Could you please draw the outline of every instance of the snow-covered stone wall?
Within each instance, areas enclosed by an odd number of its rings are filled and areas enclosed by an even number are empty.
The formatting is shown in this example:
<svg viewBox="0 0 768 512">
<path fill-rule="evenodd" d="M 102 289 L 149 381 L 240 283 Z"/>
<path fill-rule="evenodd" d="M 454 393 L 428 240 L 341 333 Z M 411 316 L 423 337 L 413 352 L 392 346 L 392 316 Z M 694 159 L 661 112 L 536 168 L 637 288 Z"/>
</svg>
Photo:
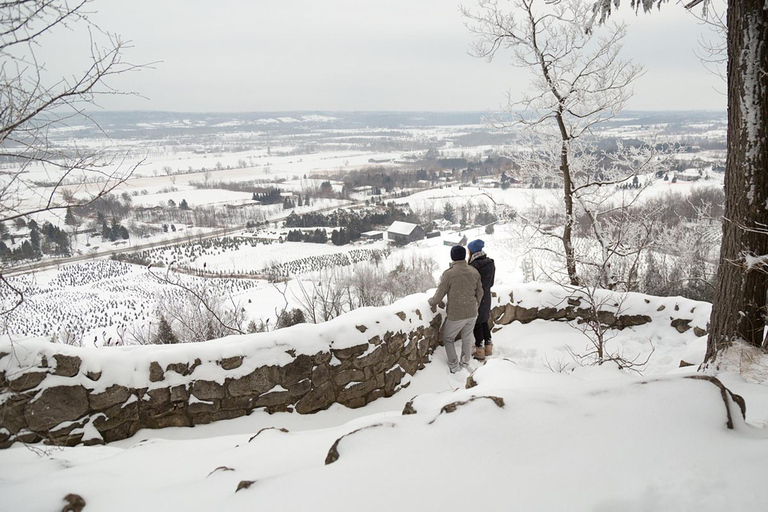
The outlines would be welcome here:
<svg viewBox="0 0 768 512">
<path fill-rule="evenodd" d="M 430 312 L 426 294 L 417 294 L 382 308 L 362 308 L 320 325 L 303 324 L 273 332 L 228 337 L 203 343 L 156 346 L 139 346 L 92 349 L 50 343 L 44 339 L 0 340 L 0 449 L 19 442 L 44 442 L 61 445 L 96 444 L 127 438 L 142 428 L 197 425 L 246 415 L 255 409 L 312 413 L 338 403 L 354 408 L 391 395 L 407 385 L 407 377 L 425 366 L 439 342 L 439 331 L 444 311 Z M 560 287 L 533 284 L 496 288 L 492 305 L 492 323 L 495 330 L 513 321 L 554 320 L 583 320 L 591 316 L 595 299 L 565 295 Z M 602 294 L 599 320 L 618 329 L 663 319 L 672 333 L 695 329 L 703 334 L 709 315 L 709 305 L 678 298 L 651 300 L 642 295 L 616 296 Z M 665 303 L 670 303 L 668 316 Z"/>
</svg>

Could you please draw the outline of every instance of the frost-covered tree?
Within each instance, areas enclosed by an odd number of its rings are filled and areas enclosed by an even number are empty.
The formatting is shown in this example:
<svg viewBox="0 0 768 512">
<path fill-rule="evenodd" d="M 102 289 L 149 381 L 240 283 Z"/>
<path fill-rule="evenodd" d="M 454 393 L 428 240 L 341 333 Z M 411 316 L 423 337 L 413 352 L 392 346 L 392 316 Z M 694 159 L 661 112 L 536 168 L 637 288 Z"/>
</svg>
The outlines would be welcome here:
<svg viewBox="0 0 768 512">
<path fill-rule="evenodd" d="M 88 0 L 7 0 L 0 3 L 0 158 L 7 164 L 0 173 L 0 221 L 15 220 L 46 211 L 58 210 L 90 204 L 107 194 L 130 177 L 136 166 L 126 166 L 121 155 L 109 155 L 101 151 L 53 144 L 49 137 L 53 130 L 67 126 L 68 122 L 93 122 L 92 118 L 82 113 L 84 109 L 94 106 L 100 95 L 118 93 L 109 84 L 111 78 L 136 68 L 122 59 L 127 44 L 116 35 L 104 32 L 88 19 Z M 57 76 L 45 67 L 46 63 L 38 49 L 43 45 L 57 44 L 57 35 L 68 30 L 86 30 L 90 33 L 91 47 L 81 68 L 68 70 L 63 76 Z M 16 293 L 16 307 L 22 303 L 23 295 L 6 281 L 0 267 L 0 281 Z M 50 183 L 44 187 L 39 186 L 41 170 Z"/>
<path fill-rule="evenodd" d="M 725 178 L 726 197 L 720 258 L 705 363 L 714 362 L 719 354 L 737 341 L 756 347 L 767 348 L 764 333 L 768 308 L 768 10 L 765 0 L 728 0 L 726 15 L 727 35 L 726 39 L 727 65 L 728 145 Z M 612 3 L 618 5 L 621 0 L 601 0 L 593 6 L 603 21 L 611 12 Z M 630 0 L 635 9 L 642 7 L 645 12 L 667 0 Z M 686 6 L 707 5 L 709 0 L 693 0 Z"/>
<path fill-rule="evenodd" d="M 71 119 L 89 120 L 81 115 L 83 108 L 93 104 L 99 95 L 117 93 L 105 83 L 114 76 L 136 68 L 122 60 L 126 44 L 116 35 L 102 32 L 87 17 L 87 0 L 72 1 L 58 0 L 11 0 L 0 3 L 0 132 L 0 156 L 19 165 L 0 174 L 0 219 L 9 220 L 52 209 L 61 209 L 88 203 L 110 191 L 129 176 L 134 168 L 119 167 L 113 171 L 102 169 L 106 156 L 97 152 L 75 151 L 58 149 L 48 141 L 50 129 L 63 126 Z M 92 35 L 91 58 L 87 66 L 79 72 L 75 70 L 63 77 L 55 77 L 45 71 L 45 63 L 37 54 L 42 43 L 54 44 L 58 31 L 76 27 L 89 29 Z M 42 165 L 48 172 L 53 185 L 42 191 L 32 185 L 28 173 L 34 165 Z M 98 182 L 98 186 L 88 188 L 83 195 L 64 194 L 63 184 L 74 180 Z"/>
<path fill-rule="evenodd" d="M 526 162 L 527 172 L 537 173 L 540 180 L 556 169 L 560 173 L 558 179 L 563 191 L 563 228 L 557 235 L 562 244 L 568 279 L 571 285 L 581 285 L 573 239 L 573 233 L 579 199 L 587 190 L 622 183 L 635 175 L 633 170 L 621 169 L 621 173 L 608 175 L 579 162 L 579 155 L 589 152 L 588 140 L 594 126 L 615 116 L 630 96 L 630 85 L 641 72 L 639 67 L 618 57 L 626 30 L 622 25 L 602 26 L 597 30 L 586 32 L 584 27 L 594 15 L 590 6 L 578 1 L 543 2 L 535 0 L 517 0 L 507 5 L 491 0 L 479 0 L 474 8 L 461 8 L 471 30 L 477 35 L 474 55 L 491 60 L 499 50 L 507 49 L 513 52 L 515 65 L 531 70 L 534 76 L 529 92 L 519 101 L 510 101 L 509 110 L 523 109 L 517 116 L 517 123 L 526 129 L 537 145 Z"/>
</svg>

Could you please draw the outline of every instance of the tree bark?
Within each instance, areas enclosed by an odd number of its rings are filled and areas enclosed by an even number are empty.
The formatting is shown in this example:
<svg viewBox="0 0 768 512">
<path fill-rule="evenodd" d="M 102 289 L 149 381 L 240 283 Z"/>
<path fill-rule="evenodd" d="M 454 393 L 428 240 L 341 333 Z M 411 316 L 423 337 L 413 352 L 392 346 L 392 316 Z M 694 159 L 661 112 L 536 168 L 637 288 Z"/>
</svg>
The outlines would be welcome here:
<svg viewBox="0 0 768 512">
<path fill-rule="evenodd" d="M 562 239 L 566 261 L 566 266 L 570 284 L 576 286 L 580 286 L 580 281 L 577 273 L 575 252 L 572 241 L 572 235 L 574 219 L 573 189 L 568 158 L 568 145 L 567 141 L 563 141 L 561 155 L 561 170 L 563 178 L 565 214 L 565 219 Z"/>
<path fill-rule="evenodd" d="M 728 151 L 725 179 L 726 199 L 721 250 L 713 309 L 711 316 L 705 364 L 715 361 L 717 354 L 737 339 L 759 348 L 763 343 L 768 287 L 768 267 L 762 257 L 768 256 L 768 11 L 763 0 L 728 0 Z"/>
</svg>

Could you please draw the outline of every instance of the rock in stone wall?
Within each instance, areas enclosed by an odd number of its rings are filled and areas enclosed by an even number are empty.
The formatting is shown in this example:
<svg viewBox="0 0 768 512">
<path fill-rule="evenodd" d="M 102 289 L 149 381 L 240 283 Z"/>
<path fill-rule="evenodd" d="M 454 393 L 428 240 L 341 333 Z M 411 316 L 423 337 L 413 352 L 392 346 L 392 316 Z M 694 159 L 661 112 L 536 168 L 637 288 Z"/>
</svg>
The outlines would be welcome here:
<svg viewBox="0 0 768 512">
<path fill-rule="evenodd" d="M 522 306 L 509 304 L 492 308 L 490 317 L 491 325 L 507 325 L 515 320 L 524 323 L 528 323 L 534 320 L 563 321 L 578 321 L 582 322 L 592 320 L 595 315 L 590 309 L 570 305 L 559 309 L 551 307 L 540 308 L 536 307 L 526 308 Z M 646 315 L 616 315 L 609 311 L 599 311 L 598 320 L 603 324 L 609 327 L 621 330 L 627 327 L 642 325 L 652 321 L 651 317 Z"/>
</svg>

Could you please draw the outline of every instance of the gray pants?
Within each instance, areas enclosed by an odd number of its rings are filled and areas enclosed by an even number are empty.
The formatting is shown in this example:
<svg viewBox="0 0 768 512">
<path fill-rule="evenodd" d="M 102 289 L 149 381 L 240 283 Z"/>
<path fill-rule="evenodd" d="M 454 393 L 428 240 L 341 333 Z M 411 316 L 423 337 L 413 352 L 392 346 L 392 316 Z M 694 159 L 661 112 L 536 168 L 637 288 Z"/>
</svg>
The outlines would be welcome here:
<svg viewBox="0 0 768 512">
<path fill-rule="evenodd" d="M 457 371 L 459 367 L 468 365 L 471 359 L 471 350 L 474 343 L 474 335 L 473 333 L 476 317 L 459 320 L 446 320 L 444 326 L 443 339 L 449 367 L 453 371 Z M 456 336 L 460 333 L 461 335 L 462 350 L 461 357 L 461 361 L 458 360 L 455 347 Z"/>
</svg>

